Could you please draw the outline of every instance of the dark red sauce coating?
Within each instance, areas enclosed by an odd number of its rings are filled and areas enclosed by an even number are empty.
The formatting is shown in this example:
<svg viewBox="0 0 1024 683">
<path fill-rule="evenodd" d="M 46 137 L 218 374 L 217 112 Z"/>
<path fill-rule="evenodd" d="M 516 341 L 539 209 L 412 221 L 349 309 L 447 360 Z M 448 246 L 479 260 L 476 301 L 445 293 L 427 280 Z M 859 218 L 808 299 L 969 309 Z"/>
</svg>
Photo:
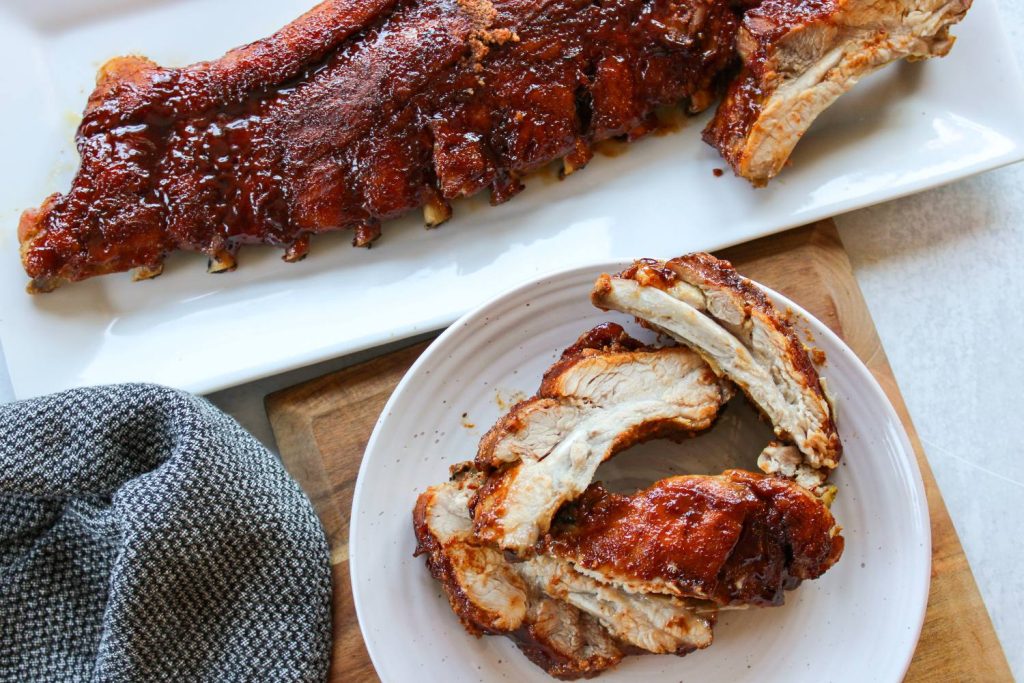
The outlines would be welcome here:
<svg viewBox="0 0 1024 683">
<path fill-rule="evenodd" d="M 95 275 L 141 267 L 157 271 L 167 253 L 180 248 L 209 254 L 221 270 L 230 268 L 240 244 L 262 243 L 286 248 L 289 261 L 304 256 L 310 233 L 355 228 L 357 243 L 367 243 L 379 235 L 379 222 L 427 203 L 446 217 L 448 199 L 490 188 L 492 203 L 505 201 L 522 189 L 521 174 L 566 155 L 575 167 L 585 164 L 595 141 L 650 131 L 656 107 L 688 100 L 707 107 L 718 74 L 731 63 L 737 16 L 729 0 L 500 0 L 493 4 L 471 0 L 330 0 L 273 36 L 212 62 L 168 70 L 136 57 L 109 62 L 91 99 L 76 139 L 83 163 L 69 193 L 50 197 L 41 209 L 26 212 L 19 227 L 24 266 L 38 292 Z"/>
<path fill-rule="evenodd" d="M 679 281 L 678 275 L 673 271 L 665 266 L 664 262 L 649 258 L 642 258 L 634 262 L 631 266 L 619 273 L 616 277 L 635 280 L 643 286 L 650 286 L 665 290 Z"/>
<path fill-rule="evenodd" d="M 607 352 L 631 351 L 645 348 L 643 343 L 629 336 L 621 325 L 611 322 L 606 322 L 598 325 L 583 334 L 570 346 L 565 349 L 561 356 L 562 360 L 570 359 L 590 351 Z M 545 375 L 553 374 L 550 370 Z"/>
<path fill-rule="evenodd" d="M 686 476 L 665 479 L 629 497 L 609 492 L 599 484 L 591 485 L 580 498 L 562 508 L 542 544 L 544 551 L 569 559 L 583 567 L 623 579 L 648 582 L 664 579 L 686 596 L 712 600 L 721 605 L 781 605 L 785 590 L 795 587 L 801 580 L 817 577 L 837 561 L 843 549 L 843 537 L 832 535 L 834 520 L 823 503 L 787 480 L 732 469 L 719 477 Z"/>
</svg>

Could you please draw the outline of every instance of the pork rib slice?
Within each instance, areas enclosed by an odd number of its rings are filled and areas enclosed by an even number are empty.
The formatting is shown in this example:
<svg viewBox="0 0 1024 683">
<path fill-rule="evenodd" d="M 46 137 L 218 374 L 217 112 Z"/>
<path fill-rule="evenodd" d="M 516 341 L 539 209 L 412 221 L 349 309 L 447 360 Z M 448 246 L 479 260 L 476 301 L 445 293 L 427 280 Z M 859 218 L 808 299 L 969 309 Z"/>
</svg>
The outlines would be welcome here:
<svg viewBox="0 0 1024 683">
<path fill-rule="evenodd" d="M 818 498 L 789 480 L 730 469 L 719 476 L 680 476 L 664 479 L 630 496 L 612 493 L 595 483 L 579 499 L 562 507 L 538 552 L 569 561 L 578 572 L 632 592 L 665 594 L 713 601 L 720 606 L 775 606 L 783 603 L 785 590 L 795 588 L 802 580 L 817 578 L 838 561 L 845 543 L 827 506 Z"/>
<path fill-rule="evenodd" d="M 564 679 L 589 677 L 617 664 L 629 647 L 651 652 L 683 654 L 711 645 L 715 606 L 666 596 L 639 596 L 579 574 L 568 563 L 557 558 L 536 556 L 525 562 L 511 563 L 501 551 L 474 538 L 468 504 L 483 477 L 468 464 L 456 467 L 454 480 L 432 487 L 419 496 L 414 512 L 414 526 L 418 543 L 417 554 L 426 554 L 429 571 L 443 586 L 452 608 L 471 634 L 503 634 L 511 637 L 528 657 L 552 675 Z"/>
<path fill-rule="evenodd" d="M 547 529 L 560 505 L 579 496 L 591 482 L 599 464 L 633 444 L 660 436 L 684 437 L 710 428 L 732 391 L 697 354 L 683 347 L 649 349 L 630 339 L 618 325 L 608 324 L 583 335 L 546 374 L 537 396 L 516 405 L 482 438 L 476 461 L 478 468 L 491 473 L 474 502 L 474 527 L 477 537 L 522 554 L 527 553 Z"/>
<path fill-rule="evenodd" d="M 528 584 L 595 617 L 611 635 L 627 644 L 651 653 L 684 655 L 709 646 L 712 642 L 716 611 L 713 605 L 685 600 L 665 595 L 647 595 L 628 592 L 614 585 L 607 584 L 578 572 L 568 562 L 548 555 L 539 554 L 516 565 L 518 571 Z"/>
<path fill-rule="evenodd" d="M 592 292 L 592 301 L 598 308 L 623 312 L 634 316 L 699 353 L 715 371 L 733 381 L 769 419 L 781 441 L 793 443 L 799 452 L 798 462 L 793 461 L 794 451 L 774 442 L 759 458 L 759 465 L 765 472 L 786 474 L 808 489 L 824 494 L 827 474 L 839 464 L 841 444 L 822 384 L 807 351 L 788 322 L 755 284 L 739 275 L 729 263 L 700 252 L 666 261 L 642 260 L 616 276 L 601 275 Z"/>
<path fill-rule="evenodd" d="M 413 515 L 418 544 L 416 555 L 427 553 L 427 562 L 431 572 L 443 585 L 453 608 L 467 630 L 476 635 L 484 633 L 504 633 L 518 629 L 526 617 L 528 602 L 526 586 L 508 564 L 499 550 L 476 541 L 473 537 L 468 505 L 479 482 L 479 476 L 466 468 L 452 481 L 432 487 L 419 496 Z"/>
<path fill-rule="evenodd" d="M 619 663 L 624 652 L 596 618 L 563 601 L 549 597 L 523 579 L 500 550 L 477 541 L 472 535 L 472 520 L 467 506 L 481 477 L 468 465 L 457 469 L 454 480 L 430 488 L 420 495 L 414 510 L 414 527 L 418 543 L 416 554 L 426 554 L 429 571 L 442 584 L 452 608 L 468 632 L 474 635 L 501 634 L 508 635 L 531 660 L 554 677 L 567 680 L 592 676 Z"/>
<path fill-rule="evenodd" d="M 950 27 L 961 20 L 971 5 L 971 0 L 768 0 L 746 13 L 737 36 L 737 49 L 744 63 L 741 73 L 733 80 L 714 117 L 705 130 L 704 139 L 717 148 L 738 174 L 760 187 L 781 171 L 791 152 L 817 116 L 865 76 L 887 64 L 903 58 L 917 60 L 947 54 L 955 40 L 949 34 Z"/>
</svg>

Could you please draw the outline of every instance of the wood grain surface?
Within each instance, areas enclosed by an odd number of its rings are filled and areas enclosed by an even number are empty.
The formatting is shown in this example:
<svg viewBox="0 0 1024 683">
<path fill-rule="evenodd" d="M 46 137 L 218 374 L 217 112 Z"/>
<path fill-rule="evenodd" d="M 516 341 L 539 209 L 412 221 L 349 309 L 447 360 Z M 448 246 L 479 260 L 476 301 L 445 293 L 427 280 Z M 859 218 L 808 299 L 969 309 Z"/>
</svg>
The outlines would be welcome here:
<svg viewBox="0 0 1024 683">
<path fill-rule="evenodd" d="M 732 261 L 740 272 L 779 291 L 800 304 L 841 336 L 873 372 L 898 412 L 911 438 L 923 476 L 931 518 L 933 545 L 932 583 L 925 623 L 906 681 L 1013 681 L 1012 676 L 959 541 L 899 391 L 878 336 L 833 223 L 827 221 L 734 247 L 717 254 Z M 310 496 L 326 528 L 332 550 L 334 589 L 334 641 L 330 682 L 378 681 L 365 649 L 354 612 L 348 570 L 348 519 L 358 467 L 374 424 L 392 390 L 426 345 L 420 344 L 267 396 L 266 407 L 284 464 Z M 871 662 L 864 661 L 866 674 Z"/>
</svg>

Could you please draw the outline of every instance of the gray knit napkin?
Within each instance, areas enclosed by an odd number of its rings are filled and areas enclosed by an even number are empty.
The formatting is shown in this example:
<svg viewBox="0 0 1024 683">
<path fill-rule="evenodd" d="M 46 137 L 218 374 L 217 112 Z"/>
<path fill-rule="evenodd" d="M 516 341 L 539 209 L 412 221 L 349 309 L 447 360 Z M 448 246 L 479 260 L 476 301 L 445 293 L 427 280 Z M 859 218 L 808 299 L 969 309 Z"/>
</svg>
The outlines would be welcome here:
<svg viewBox="0 0 1024 683">
<path fill-rule="evenodd" d="M 330 645 L 330 565 L 325 535 L 306 497 L 273 455 L 235 422 L 203 399 L 162 387 L 135 384 L 75 390 L 43 398 L 0 406 L 0 681 L 316 681 L 325 679 Z"/>
</svg>

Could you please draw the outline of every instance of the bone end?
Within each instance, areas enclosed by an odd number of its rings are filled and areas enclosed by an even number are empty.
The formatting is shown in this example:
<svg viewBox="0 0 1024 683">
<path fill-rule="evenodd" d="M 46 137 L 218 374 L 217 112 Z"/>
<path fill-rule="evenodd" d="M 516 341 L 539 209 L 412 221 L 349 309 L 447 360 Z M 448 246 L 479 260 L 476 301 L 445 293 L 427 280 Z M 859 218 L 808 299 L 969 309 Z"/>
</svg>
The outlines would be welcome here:
<svg viewBox="0 0 1024 683">
<path fill-rule="evenodd" d="M 53 291 L 67 282 L 64 278 L 58 277 L 39 277 L 31 280 L 26 286 L 26 292 L 31 295 L 48 293 Z"/>
<path fill-rule="evenodd" d="M 602 274 L 596 281 L 590 296 L 592 305 L 604 311 L 610 310 L 611 306 L 608 303 L 608 298 L 612 291 L 612 285 L 611 276 L 607 274 Z"/>
<path fill-rule="evenodd" d="M 286 250 L 282 258 L 285 262 L 294 263 L 305 259 L 308 255 L 310 247 L 310 235 L 302 235 L 293 242 Z"/>
<path fill-rule="evenodd" d="M 452 214 L 452 209 L 450 204 L 438 195 L 434 194 L 427 201 L 423 208 L 423 212 L 424 222 L 427 228 L 434 228 L 442 224 L 451 218 Z"/>
<path fill-rule="evenodd" d="M 356 226 L 354 230 L 354 237 L 352 243 L 354 247 L 364 247 L 369 248 L 373 242 L 377 240 L 381 235 L 381 227 L 379 223 L 374 222 L 372 223 L 366 223 Z"/>
<path fill-rule="evenodd" d="M 216 274 L 228 272 L 235 270 L 237 266 L 237 262 L 235 256 L 226 250 L 221 250 L 213 254 L 208 261 L 208 273 L 212 274 Z"/>
<path fill-rule="evenodd" d="M 155 278 L 162 274 L 164 267 L 162 263 L 150 266 L 138 266 L 130 271 L 131 278 L 133 282 L 138 282 Z"/>
<path fill-rule="evenodd" d="M 560 172 L 560 177 L 564 179 L 566 177 L 585 167 L 593 157 L 593 152 L 587 143 L 582 140 L 577 140 L 575 144 L 575 149 L 562 159 L 562 168 Z"/>
</svg>

